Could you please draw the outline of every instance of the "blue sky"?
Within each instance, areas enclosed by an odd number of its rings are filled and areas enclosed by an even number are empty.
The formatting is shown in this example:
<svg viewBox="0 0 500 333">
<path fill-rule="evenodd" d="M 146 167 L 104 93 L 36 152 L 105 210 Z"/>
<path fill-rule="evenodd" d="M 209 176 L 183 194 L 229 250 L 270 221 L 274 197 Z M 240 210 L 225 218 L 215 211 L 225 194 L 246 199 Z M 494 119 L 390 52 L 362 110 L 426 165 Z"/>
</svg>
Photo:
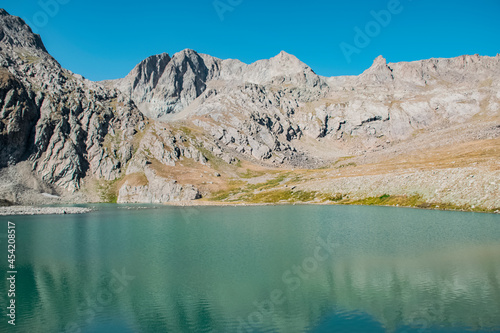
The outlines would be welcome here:
<svg viewBox="0 0 500 333">
<path fill-rule="evenodd" d="M 466 54 L 495 55 L 500 52 L 500 0 L 461 1 L 435 0 L 403 0 L 399 0 L 326 1 L 308 0 L 304 1 L 240 0 L 143 1 L 51 0 L 30 1 L 24 0 L 3 0 L 1 5 L 10 13 L 29 21 L 36 32 L 40 34 L 48 50 L 63 66 L 92 80 L 114 79 L 125 76 L 139 61 L 151 55 L 164 52 L 171 54 L 189 48 L 221 58 L 236 58 L 248 63 L 273 56 L 283 50 L 294 55 L 313 68 L 316 73 L 327 76 L 346 75 L 357 75 L 370 66 L 377 55 L 382 55 L 390 62 L 419 60 L 434 57 L 452 57 Z M 380 14 L 378 22 L 372 13 Z"/>
</svg>

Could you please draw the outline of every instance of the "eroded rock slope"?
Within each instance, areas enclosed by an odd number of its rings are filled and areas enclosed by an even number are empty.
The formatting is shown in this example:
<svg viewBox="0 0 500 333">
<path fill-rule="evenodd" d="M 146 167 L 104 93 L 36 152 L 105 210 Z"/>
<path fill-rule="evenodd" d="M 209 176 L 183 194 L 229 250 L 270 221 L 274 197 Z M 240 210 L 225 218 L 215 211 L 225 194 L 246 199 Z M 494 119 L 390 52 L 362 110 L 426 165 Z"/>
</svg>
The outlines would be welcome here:
<svg viewBox="0 0 500 333">
<path fill-rule="evenodd" d="M 424 149 L 452 145 L 442 134 L 446 130 L 459 142 L 498 138 L 499 133 L 500 77 L 500 57 L 465 56 L 449 59 L 433 59 L 404 63 L 387 63 L 383 56 L 376 59 L 371 67 L 358 76 L 324 78 L 292 55 L 282 52 L 273 58 L 248 65 L 233 59 L 223 60 L 191 50 L 184 50 L 171 56 L 165 53 L 149 57 L 137 65 L 125 78 L 101 82 L 92 82 L 63 68 L 46 50 L 41 39 L 20 19 L 0 9 L 0 181 L 0 196 L 10 201 L 38 202 L 37 193 L 46 192 L 64 198 L 78 192 L 82 201 L 161 202 L 182 201 L 215 196 L 231 189 L 236 181 L 247 181 L 264 170 L 271 174 L 285 170 L 321 170 L 332 168 L 345 158 L 356 158 L 356 163 L 378 163 L 386 159 Z M 326 191 L 335 192 L 335 188 L 321 185 Z M 306 186 L 310 190 L 320 186 L 312 183 Z M 488 199 L 489 206 L 494 206 L 497 201 Z M 347 185 L 345 192 L 356 191 Z"/>
</svg>

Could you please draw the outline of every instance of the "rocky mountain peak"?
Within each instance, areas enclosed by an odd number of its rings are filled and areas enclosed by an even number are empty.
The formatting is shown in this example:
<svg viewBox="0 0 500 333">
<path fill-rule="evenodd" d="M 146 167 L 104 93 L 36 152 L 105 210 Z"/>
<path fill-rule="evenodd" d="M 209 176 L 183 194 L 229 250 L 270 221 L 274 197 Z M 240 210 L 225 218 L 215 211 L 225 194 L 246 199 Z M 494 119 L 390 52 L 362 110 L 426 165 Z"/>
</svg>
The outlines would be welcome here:
<svg viewBox="0 0 500 333">
<path fill-rule="evenodd" d="M 378 57 L 374 59 L 372 66 L 382 66 L 387 65 L 387 62 L 385 58 L 381 55 L 378 56 Z"/>
<path fill-rule="evenodd" d="M 359 76 L 358 81 L 359 83 L 368 85 L 371 84 L 387 83 L 393 81 L 394 77 L 393 76 L 392 70 L 388 65 L 386 59 L 380 54 L 373 62 L 372 66 L 365 71 Z"/>
<path fill-rule="evenodd" d="M 268 60 L 273 70 L 279 71 L 281 70 L 284 72 L 281 74 L 289 74 L 295 72 L 293 71 L 301 72 L 305 69 L 309 69 L 309 66 L 302 62 L 295 56 L 284 51 L 281 51 L 279 54 Z"/>
<path fill-rule="evenodd" d="M 190 49 L 184 49 L 171 57 L 166 53 L 149 57 L 137 65 L 125 78 L 106 82 L 114 85 L 120 90 L 128 95 L 139 107 L 144 114 L 152 118 L 156 118 L 182 110 L 205 91 L 207 82 L 220 75 L 220 59 L 215 58 L 208 55 L 198 53 Z"/>
<path fill-rule="evenodd" d="M 176 53 L 172 57 L 172 62 L 171 66 L 177 66 L 182 71 L 187 69 L 186 65 L 193 70 L 197 70 L 201 66 L 203 66 L 203 60 L 200 54 L 195 51 L 191 49 L 185 49 Z"/>
<path fill-rule="evenodd" d="M 279 54 L 272 58 L 272 59 L 276 59 L 288 61 L 297 61 L 298 59 L 298 58 L 291 54 L 287 53 L 287 52 L 282 50 Z"/>
<path fill-rule="evenodd" d="M 255 62 L 243 68 L 241 78 L 245 81 L 257 84 L 265 85 L 270 83 L 277 84 L 290 84 L 311 87 L 316 87 L 321 85 L 321 80 L 310 67 L 301 61 L 296 57 L 283 51 L 282 51 L 277 55 L 269 59 L 261 60 Z"/>
<path fill-rule="evenodd" d="M 199 54 L 195 50 L 187 48 L 186 48 L 174 54 L 174 56 L 181 57 L 191 57 L 196 56 Z"/>
<path fill-rule="evenodd" d="M 42 51 L 46 53 L 47 51 L 39 35 L 34 33 L 28 25 L 19 17 L 10 15 L 6 10 L 0 8 L 0 44 L 4 45 L 10 48 L 12 47 L 34 49 Z"/>
<path fill-rule="evenodd" d="M 149 57 L 142 61 L 137 65 L 134 68 L 127 76 L 127 78 L 130 78 L 132 82 L 132 89 L 142 84 L 149 83 L 153 87 L 155 87 L 157 83 L 159 78 L 163 72 L 165 68 L 171 59 L 168 53 L 161 53 L 163 54 L 154 55 Z"/>
</svg>

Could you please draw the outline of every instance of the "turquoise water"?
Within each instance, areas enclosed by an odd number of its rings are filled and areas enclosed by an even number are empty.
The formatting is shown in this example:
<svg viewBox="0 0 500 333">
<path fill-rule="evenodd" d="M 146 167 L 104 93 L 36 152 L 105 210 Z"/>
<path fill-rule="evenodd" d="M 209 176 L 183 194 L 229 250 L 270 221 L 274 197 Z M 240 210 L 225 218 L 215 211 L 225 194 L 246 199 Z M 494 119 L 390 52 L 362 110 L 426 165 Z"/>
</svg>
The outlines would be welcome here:
<svg viewBox="0 0 500 333">
<path fill-rule="evenodd" d="M 0 217 L 1 272 L 7 272 L 7 221 L 16 222 L 16 306 L 16 327 L 7 324 L 7 282 L 0 284 L 0 297 L 2 312 L 1 332 L 284 332 L 500 332 L 500 216 L 491 214 L 431 211 L 381 207 L 325 206 L 206 207 L 200 208 L 162 207 L 155 209 L 127 209 L 134 206 L 100 205 L 98 211 L 82 215 Z"/>
</svg>

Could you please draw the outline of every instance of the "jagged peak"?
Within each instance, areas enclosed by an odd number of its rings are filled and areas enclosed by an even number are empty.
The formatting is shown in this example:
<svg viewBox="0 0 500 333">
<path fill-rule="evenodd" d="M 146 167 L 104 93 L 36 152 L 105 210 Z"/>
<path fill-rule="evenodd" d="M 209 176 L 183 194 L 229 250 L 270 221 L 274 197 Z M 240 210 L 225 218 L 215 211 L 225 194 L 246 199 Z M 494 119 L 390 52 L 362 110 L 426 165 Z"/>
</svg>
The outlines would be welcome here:
<svg viewBox="0 0 500 333">
<path fill-rule="evenodd" d="M 372 66 L 379 65 L 387 65 L 387 60 L 381 55 L 378 56 L 378 57 L 374 59 Z"/>
<path fill-rule="evenodd" d="M 370 73 L 390 70 L 386 59 L 381 55 L 380 55 L 376 58 L 375 58 L 371 66 L 366 70 L 365 70 L 364 74 L 366 73 Z"/>
<path fill-rule="evenodd" d="M 192 49 L 187 48 L 173 54 L 172 58 L 181 58 L 188 57 L 190 58 L 194 56 L 198 56 L 199 54 L 199 53 Z"/>
<path fill-rule="evenodd" d="M 298 63 L 302 63 L 297 57 L 285 51 L 281 51 L 278 55 L 275 56 L 270 59 L 272 61 L 276 60 L 278 61 L 282 61 Z"/>
<path fill-rule="evenodd" d="M 159 61 L 165 59 L 171 60 L 169 59 L 171 59 L 169 54 L 164 52 L 165 53 L 162 53 L 150 56 L 141 61 L 139 64 L 144 64 L 146 63 Z"/>
<path fill-rule="evenodd" d="M 359 81 L 364 83 L 383 82 L 388 82 L 394 79 L 391 68 L 388 66 L 387 61 L 381 54 L 373 61 L 373 64 L 358 77 Z"/>
<path fill-rule="evenodd" d="M 274 57 L 275 58 L 279 58 L 277 57 L 284 58 L 296 58 L 295 56 L 291 54 L 286 52 L 287 51 L 282 50 L 279 54 Z"/>
<path fill-rule="evenodd" d="M 158 64 L 164 63 L 168 63 L 171 59 L 168 53 L 162 53 L 160 54 L 152 55 L 146 58 L 140 62 L 129 72 L 128 76 L 133 75 L 137 75 L 139 71 L 140 72 L 148 69 L 151 70 L 151 67 L 155 67 Z"/>
<path fill-rule="evenodd" d="M 168 53 L 162 53 L 160 54 L 152 55 L 142 61 L 133 68 L 126 77 L 133 77 L 134 79 L 133 85 L 135 86 L 141 82 L 151 81 L 154 86 L 157 84 L 158 78 L 164 70 L 168 63 L 170 62 L 171 58 Z"/>
<path fill-rule="evenodd" d="M 13 47 L 32 48 L 40 50 L 46 53 L 48 53 L 39 35 L 34 33 L 30 27 L 19 17 L 11 15 L 3 9 L 0 9 L 0 43 Z"/>
<path fill-rule="evenodd" d="M 174 53 L 171 59 L 172 64 L 178 64 L 176 65 L 184 64 L 187 62 L 192 63 L 196 65 L 201 64 L 206 61 L 215 60 L 216 58 L 206 54 L 198 53 L 197 51 L 187 48 L 175 53 Z"/>
</svg>

